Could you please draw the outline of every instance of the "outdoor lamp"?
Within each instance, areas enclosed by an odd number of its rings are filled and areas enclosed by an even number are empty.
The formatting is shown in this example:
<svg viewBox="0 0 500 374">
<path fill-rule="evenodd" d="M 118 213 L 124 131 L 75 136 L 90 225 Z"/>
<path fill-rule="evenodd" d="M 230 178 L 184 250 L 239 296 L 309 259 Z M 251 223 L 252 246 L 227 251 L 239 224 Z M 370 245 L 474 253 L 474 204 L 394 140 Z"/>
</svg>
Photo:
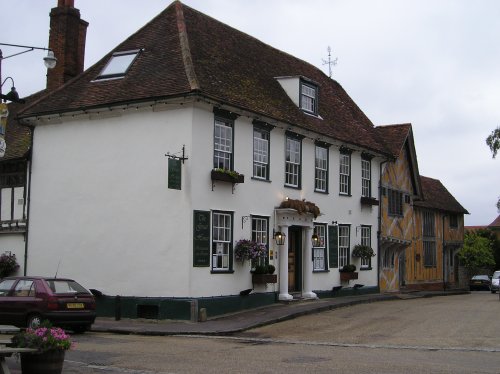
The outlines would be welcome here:
<svg viewBox="0 0 500 374">
<path fill-rule="evenodd" d="M 7 101 L 18 102 L 24 102 L 24 101 L 19 99 L 19 95 L 15 87 L 15 83 L 12 77 L 6 77 L 4 81 L 1 84 L 2 88 L 8 78 L 12 81 L 12 85 L 11 90 L 8 94 L 4 95 L 0 93 L 0 98 Z"/>
<path fill-rule="evenodd" d="M 57 60 L 55 56 L 54 57 L 54 53 L 52 50 L 48 50 L 47 56 L 43 58 L 44 62 L 44 64 L 48 69 L 52 69 L 56 66 Z"/>
<path fill-rule="evenodd" d="M 311 238 L 313 248 L 314 247 L 319 247 L 320 245 L 320 239 L 318 235 L 314 232 Z"/>
<path fill-rule="evenodd" d="M 274 234 L 274 237 L 277 245 L 284 245 L 286 236 L 285 234 L 279 231 Z"/>
</svg>

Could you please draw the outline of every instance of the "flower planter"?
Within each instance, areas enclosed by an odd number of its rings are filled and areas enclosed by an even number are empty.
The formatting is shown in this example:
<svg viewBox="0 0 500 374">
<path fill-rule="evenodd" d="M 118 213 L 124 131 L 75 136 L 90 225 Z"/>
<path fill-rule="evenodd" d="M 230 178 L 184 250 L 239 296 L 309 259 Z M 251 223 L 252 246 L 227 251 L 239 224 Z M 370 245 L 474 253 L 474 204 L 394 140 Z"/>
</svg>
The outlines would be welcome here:
<svg viewBox="0 0 500 374">
<path fill-rule="evenodd" d="M 379 205 L 379 201 L 375 198 L 371 197 L 361 197 L 361 203 L 362 205 L 366 205 L 373 206 L 373 205 L 377 206 Z"/>
<path fill-rule="evenodd" d="M 217 170 L 212 170 L 211 173 L 211 177 L 212 181 L 223 181 L 231 183 L 244 183 L 244 175 L 240 174 L 234 175 L 229 174 L 229 173 Z"/>
<path fill-rule="evenodd" d="M 21 353 L 21 368 L 23 374 L 61 374 L 62 372 L 64 362 L 65 352 L 64 350 L 55 350 L 42 353 Z"/>
<path fill-rule="evenodd" d="M 277 283 L 277 275 L 275 274 L 252 274 L 252 283 L 255 284 Z"/>
<path fill-rule="evenodd" d="M 358 279 L 358 272 L 340 272 L 340 280 L 343 281 L 347 281 L 355 279 Z"/>
</svg>

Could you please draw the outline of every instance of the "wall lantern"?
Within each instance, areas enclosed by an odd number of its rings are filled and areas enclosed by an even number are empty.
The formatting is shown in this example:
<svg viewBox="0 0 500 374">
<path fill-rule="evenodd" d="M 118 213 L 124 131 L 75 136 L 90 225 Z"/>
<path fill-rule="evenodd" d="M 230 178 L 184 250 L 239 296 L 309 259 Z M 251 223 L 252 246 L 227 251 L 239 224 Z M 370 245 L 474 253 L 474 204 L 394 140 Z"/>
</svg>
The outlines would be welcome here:
<svg viewBox="0 0 500 374">
<path fill-rule="evenodd" d="M 276 242 L 277 245 L 284 245 L 286 237 L 287 236 L 283 233 L 279 231 L 278 231 L 274 233 L 274 238 Z"/>
<path fill-rule="evenodd" d="M 319 247 L 320 245 L 320 239 L 318 235 L 316 234 L 316 230 L 311 237 L 312 246 L 315 247 Z"/>
</svg>

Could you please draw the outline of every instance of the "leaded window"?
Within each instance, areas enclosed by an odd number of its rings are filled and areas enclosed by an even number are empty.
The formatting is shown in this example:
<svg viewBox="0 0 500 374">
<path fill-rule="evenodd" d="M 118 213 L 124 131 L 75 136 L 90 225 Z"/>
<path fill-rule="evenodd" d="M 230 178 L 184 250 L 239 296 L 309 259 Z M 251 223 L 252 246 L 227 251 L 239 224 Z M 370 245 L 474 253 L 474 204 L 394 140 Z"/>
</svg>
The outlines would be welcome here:
<svg viewBox="0 0 500 374">
<path fill-rule="evenodd" d="M 423 240 L 424 262 L 424 267 L 436 267 L 437 263 L 436 248 L 435 221 L 435 217 L 434 212 L 430 211 L 423 211 Z"/>
<path fill-rule="evenodd" d="M 402 216 L 403 216 L 403 193 L 399 191 L 390 189 L 388 189 L 388 211 L 389 215 Z"/>
</svg>

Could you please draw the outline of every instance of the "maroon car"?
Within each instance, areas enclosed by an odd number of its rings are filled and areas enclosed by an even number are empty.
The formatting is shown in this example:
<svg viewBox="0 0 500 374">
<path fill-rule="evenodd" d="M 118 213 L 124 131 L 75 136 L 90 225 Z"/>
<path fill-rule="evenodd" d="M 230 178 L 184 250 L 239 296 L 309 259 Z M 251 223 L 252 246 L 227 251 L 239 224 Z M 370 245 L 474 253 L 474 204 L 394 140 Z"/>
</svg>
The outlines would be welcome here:
<svg viewBox="0 0 500 374">
<path fill-rule="evenodd" d="M 44 320 L 49 320 L 53 325 L 70 329 L 78 333 L 89 330 L 96 317 L 95 306 L 95 299 L 91 293 L 75 281 L 70 279 L 24 276 L 26 277 L 5 277 L 0 282 L 0 324 L 9 324 L 21 327 L 36 327 Z"/>
</svg>

